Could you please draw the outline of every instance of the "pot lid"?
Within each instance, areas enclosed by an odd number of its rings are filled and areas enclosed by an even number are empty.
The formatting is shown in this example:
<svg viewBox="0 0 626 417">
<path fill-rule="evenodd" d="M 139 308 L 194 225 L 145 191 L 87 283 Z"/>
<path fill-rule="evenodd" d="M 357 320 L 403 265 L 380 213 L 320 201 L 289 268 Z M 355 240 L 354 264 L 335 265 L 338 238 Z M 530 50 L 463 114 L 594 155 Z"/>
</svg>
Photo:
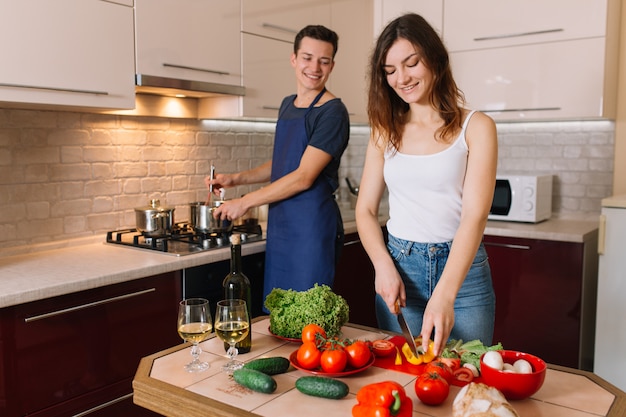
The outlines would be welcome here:
<svg viewBox="0 0 626 417">
<path fill-rule="evenodd" d="M 156 211 L 161 212 L 168 211 L 172 211 L 175 209 L 161 206 L 160 204 L 160 200 L 156 199 L 150 199 L 147 206 L 135 208 L 135 211 Z"/>
</svg>

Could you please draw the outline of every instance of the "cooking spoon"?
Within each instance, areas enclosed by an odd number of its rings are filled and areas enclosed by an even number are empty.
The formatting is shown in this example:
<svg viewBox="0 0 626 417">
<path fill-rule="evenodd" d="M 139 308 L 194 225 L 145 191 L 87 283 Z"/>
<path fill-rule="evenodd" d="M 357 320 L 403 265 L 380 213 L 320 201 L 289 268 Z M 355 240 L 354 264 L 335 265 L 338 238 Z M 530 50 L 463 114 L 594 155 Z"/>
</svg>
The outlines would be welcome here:
<svg viewBox="0 0 626 417">
<path fill-rule="evenodd" d="M 209 191 L 207 201 L 207 205 L 210 205 L 212 197 L 213 191 L 213 183 L 209 184 Z M 210 171 L 210 179 L 212 182 L 215 176 L 215 167 L 211 162 Z"/>
</svg>

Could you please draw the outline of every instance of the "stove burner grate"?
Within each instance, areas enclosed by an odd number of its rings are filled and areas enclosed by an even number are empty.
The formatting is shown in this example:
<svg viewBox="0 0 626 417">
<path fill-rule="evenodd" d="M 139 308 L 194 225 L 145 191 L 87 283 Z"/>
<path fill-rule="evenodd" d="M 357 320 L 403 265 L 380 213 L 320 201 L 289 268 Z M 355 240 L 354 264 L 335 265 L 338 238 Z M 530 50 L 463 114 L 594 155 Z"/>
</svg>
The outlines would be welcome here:
<svg viewBox="0 0 626 417">
<path fill-rule="evenodd" d="M 153 237 L 144 235 L 136 229 L 125 229 L 107 232 L 106 242 L 130 247 L 157 251 L 178 256 L 200 252 L 229 246 L 229 236 L 233 233 L 242 233 L 242 243 L 263 240 L 261 225 L 248 225 L 234 226 L 230 233 L 207 233 L 195 232 L 192 227 L 185 223 L 180 224 L 176 224 L 171 233 L 165 236 Z"/>
</svg>

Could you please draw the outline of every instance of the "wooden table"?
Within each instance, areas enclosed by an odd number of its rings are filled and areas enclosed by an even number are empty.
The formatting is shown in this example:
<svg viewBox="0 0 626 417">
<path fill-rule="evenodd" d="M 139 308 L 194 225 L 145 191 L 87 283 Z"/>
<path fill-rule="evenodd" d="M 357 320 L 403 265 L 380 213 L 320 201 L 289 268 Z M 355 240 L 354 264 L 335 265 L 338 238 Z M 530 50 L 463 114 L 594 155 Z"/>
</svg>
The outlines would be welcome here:
<svg viewBox="0 0 626 417">
<path fill-rule="evenodd" d="M 452 385 L 450 395 L 444 404 L 435 407 L 422 404 L 414 393 L 414 375 L 373 366 L 366 370 L 341 379 L 351 388 L 348 396 L 340 400 L 331 400 L 307 396 L 295 390 L 295 380 L 307 373 L 294 369 L 274 377 L 279 385 L 273 394 L 264 394 L 253 392 L 237 384 L 220 369 L 226 358 L 222 342 L 214 337 L 200 344 L 203 350 L 202 358 L 210 363 L 210 368 L 205 372 L 194 374 L 184 372 L 183 365 L 191 360 L 189 344 L 182 344 L 142 359 L 133 382 L 135 404 L 166 416 L 177 417 L 193 417 L 218 416 L 222 417 L 277 416 L 319 417 L 322 409 L 324 417 L 350 417 L 352 407 L 356 403 L 355 394 L 364 385 L 385 380 L 393 380 L 402 384 L 413 401 L 415 417 L 447 417 L 451 415 L 452 401 L 460 389 Z M 522 417 L 596 417 L 600 416 L 619 417 L 626 415 L 626 397 L 625 393 L 592 373 L 550 365 L 543 386 L 531 399 L 510 402 Z M 253 323 L 253 347 L 250 353 L 238 357 L 244 361 L 259 357 L 280 356 L 287 357 L 298 348 L 299 344 L 282 341 L 270 335 L 268 329 L 269 321 L 268 317 L 259 317 Z M 356 325 L 348 325 L 343 328 L 344 337 L 373 340 L 391 336 L 379 330 Z"/>
</svg>

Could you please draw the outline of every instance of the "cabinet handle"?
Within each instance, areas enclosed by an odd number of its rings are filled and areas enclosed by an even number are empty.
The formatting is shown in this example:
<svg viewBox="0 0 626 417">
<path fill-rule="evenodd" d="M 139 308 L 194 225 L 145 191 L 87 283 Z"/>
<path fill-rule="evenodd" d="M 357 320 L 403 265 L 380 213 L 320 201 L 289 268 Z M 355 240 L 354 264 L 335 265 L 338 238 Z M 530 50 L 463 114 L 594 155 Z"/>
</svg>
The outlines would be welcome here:
<svg viewBox="0 0 626 417">
<path fill-rule="evenodd" d="M 603 213 L 599 217 L 598 241 L 598 254 L 600 255 L 604 255 L 605 247 L 606 225 L 606 217 Z"/>
<path fill-rule="evenodd" d="M 299 32 L 298 31 L 293 29 L 273 24 L 269 23 L 262 23 L 261 27 L 266 28 L 273 29 L 285 32 L 291 34 L 296 34 Z"/>
<path fill-rule="evenodd" d="M 501 109 L 489 109 L 480 110 L 480 111 L 485 113 L 502 112 L 516 112 L 539 111 L 558 111 L 562 109 L 561 107 L 538 107 L 536 108 L 523 108 Z"/>
<path fill-rule="evenodd" d="M 187 66 L 174 64 L 166 63 L 161 64 L 165 67 L 168 67 L 180 69 L 185 69 L 203 72 L 220 75 L 230 75 L 230 73 L 228 72 L 217 70 L 208 69 L 196 67 Z"/>
<path fill-rule="evenodd" d="M 105 408 L 127 399 L 132 398 L 133 394 L 132 392 L 122 396 L 109 401 L 74 415 L 71 417 L 84 417 L 97 411 L 99 411 Z"/>
<path fill-rule="evenodd" d="M 508 244 L 498 243 L 488 242 L 484 242 L 484 245 L 487 246 L 502 247 L 506 248 L 515 249 L 530 250 L 532 246 L 524 245 Z"/>
<path fill-rule="evenodd" d="M 565 31 L 561 28 L 557 28 L 555 29 L 551 29 L 535 31 L 515 33 L 503 34 L 481 37 L 472 39 L 477 42 L 481 41 L 485 41 L 510 38 L 536 35 L 552 33 Z"/>
<path fill-rule="evenodd" d="M 263 105 L 262 108 L 264 110 L 280 110 L 280 108 L 275 106 Z"/>
<path fill-rule="evenodd" d="M 6 87 L 28 89 L 45 90 L 63 92 L 78 93 L 82 94 L 101 95 L 109 95 L 109 93 L 105 91 L 91 90 L 74 89 L 64 88 L 50 87 L 42 86 L 26 85 L 7 83 L 0 83 L 0 87 Z"/>
<path fill-rule="evenodd" d="M 89 308 L 106 304 L 113 302 L 138 296 L 156 291 L 156 289 L 154 288 L 144 290 L 132 293 L 122 295 L 89 303 L 68 308 L 30 317 L 27 317 L 23 320 L 27 323 L 60 315 L 67 313 L 83 310 Z"/>
<path fill-rule="evenodd" d="M 361 242 L 358 238 L 357 240 L 346 242 L 344 243 L 344 247 L 347 246 L 353 245 L 356 244 L 360 244 Z"/>
</svg>

